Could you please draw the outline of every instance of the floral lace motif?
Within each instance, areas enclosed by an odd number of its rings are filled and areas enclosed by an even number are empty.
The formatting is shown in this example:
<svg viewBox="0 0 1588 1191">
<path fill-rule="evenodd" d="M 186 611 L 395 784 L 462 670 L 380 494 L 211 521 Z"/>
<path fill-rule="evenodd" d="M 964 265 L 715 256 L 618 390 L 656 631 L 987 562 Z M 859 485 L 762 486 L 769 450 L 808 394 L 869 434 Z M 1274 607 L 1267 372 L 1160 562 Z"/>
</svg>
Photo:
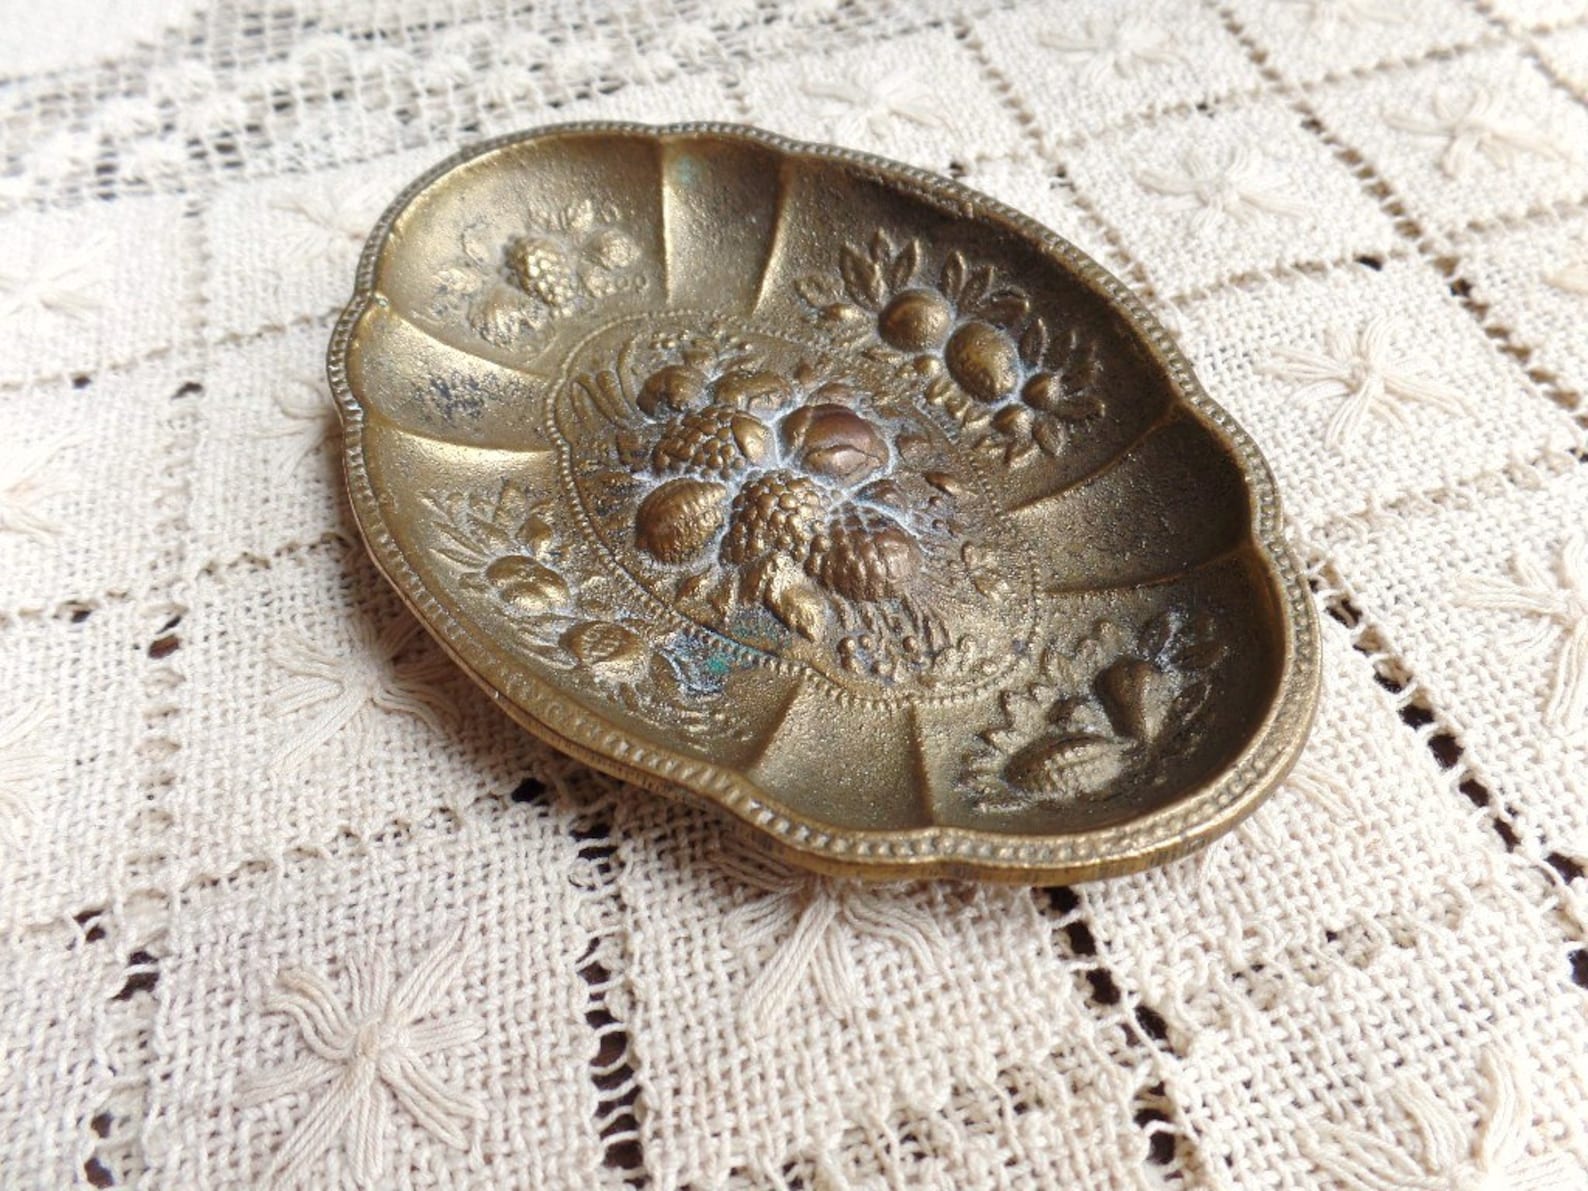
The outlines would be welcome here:
<svg viewBox="0 0 1588 1191">
<path fill-rule="evenodd" d="M 1537 657 L 1554 646 L 1558 637 L 1563 635 L 1544 710 L 1547 720 L 1570 733 L 1588 727 L 1588 538 L 1577 537 L 1565 542 L 1560 551 L 1556 577 L 1551 575 L 1534 560 L 1518 555 L 1511 560 L 1513 581 L 1468 577 L 1458 587 L 1458 598 L 1470 607 L 1497 610 L 1538 619 L 1533 631 L 1515 645 L 1519 653 Z"/>
<path fill-rule="evenodd" d="M 924 971 L 934 967 L 944 945 L 936 921 L 898 888 L 824 878 L 801 873 L 760 856 L 742 857 L 731 852 L 719 857 L 719 865 L 727 874 L 763 895 L 730 912 L 725 923 L 726 933 L 748 958 L 772 949 L 745 991 L 740 1020 L 746 1029 L 758 1028 L 785 1008 L 808 976 L 824 1006 L 844 1021 L 861 997 L 851 950 L 862 937 L 907 949 Z"/>
<path fill-rule="evenodd" d="M 286 442 L 286 449 L 283 453 L 282 468 L 285 473 L 294 474 L 310 459 L 320 454 L 333 439 L 337 428 L 337 418 L 329 395 L 320 380 L 298 377 L 289 381 L 286 387 L 272 395 L 274 403 L 284 419 L 283 423 L 263 432 L 259 437 Z"/>
<path fill-rule="evenodd" d="M 298 234 L 293 255 L 313 259 L 331 252 L 342 253 L 360 247 L 375 223 L 388 196 L 384 187 L 372 183 L 352 184 L 341 182 L 323 181 L 303 186 L 271 202 L 273 210 L 295 217 L 293 230 Z"/>
<path fill-rule="evenodd" d="M 1245 224 L 1263 215 L 1301 216 L 1307 213 L 1307 206 L 1286 192 L 1274 166 L 1260 152 L 1242 145 L 1220 161 L 1196 146 L 1185 150 L 1178 169 L 1145 169 L 1136 174 L 1140 185 L 1159 194 L 1190 197 L 1202 207 L 1192 222 L 1198 233 L 1210 230 L 1223 216 Z"/>
<path fill-rule="evenodd" d="M 1351 1191 L 1566 1191 L 1587 1186 L 1565 1153 L 1532 1154 L 1527 1151 L 1534 1125 L 1524 1069 L 1514 1059 L 1489 1049 L 1479 1063 L 1485 1081 L 1480 1120 L 1475 1132 L 1465 1117 L 1451 1110 L 1422 1083 L 1406 1083 L 1389 1095 L 1415 1126 L 1415 1146 L 1374 1132 L 1333 1127 L 1303 1138 L 1303 1147 L 1319 1168 Z"/>
<path fill-rule="evenodd" d="M 1426 376 L 1423 362 L 1399 347 L 1397 329 L 1382 317 L 1369 321 L 1353 336 L 1335 327 L 1325 332 L 1326 352 L 1281 348 L 1264 370 L 1270 375 L 1303 383 L 1291 395 L 1302 402 L 1332 397 L 1343 399 L 1326 426 L 1325 441 L 1332 449 L 1341 450 L 1357 442 L 1370 418 L 1377 416 L 1404 430 L 1413 428 L 1403 403 L 1418 403 L 1450 415 L 1472 414 L 1470 403 L 1461 393 Z"/>
<path fill-rule="evenodd" d="M 1144 72 L 1144 68 L 1167 65 L 1189 66 L 1189 60 L 1175 44 L 1168 30 L 1140 18 L 1110 17 L 1094 14 L 1085 19 L 1078 34 L 1054 29 L 1038 32 L 1037 39 L 1042 46 L 1058 51 L 1064 58 L 1081 65 L 1080 78 L 1088 85 L 1099 86 L 1108 84 L 1110 75 L 1129 79 Z"/>
<path fill-rule="evenodd" d="M 390 1099 L 394 1098 L 427 1133 L 456 1150 L 468 1148 L 467 1125 L 488 1115 L 482 1101 L 446 1086 L 432 1073 L 426 1057 L 474 1043 L 486 1032 L 478 1021 L 438 1013 L 471 956 L 471 939 L 460 929 L 444 939 L 394 987 L 387 954 L 379 952 L 349 966 L 350 994 L 345 1004 L 325 977 L 299 968 L 282 972 L 265 1010 L 292 1016 L 311 1055 L 254 1078 L 245 1091 L 245 1104 L 260 1104 L 285 1096 L 322 1091 L 277 1150 L 270 1174 L 283 1183 L 307 1173 L 310 1166 L 341 1140 L 355 1181 L 361 1187 L 383 1186 L 393 1124 Z"/>
<path fill-rule="evenodd" d="M 277 691 L 272 714 L 282 718 L 317 707 L 318 713 L 306 724 L 298 725 L 270 760 L 270 768 L 281 773 L 296 769 L 316 750 L 349 725 L 366 706 L 415 717 L 437 731 L 454 715 L 448 702 L 433 687 L 455 672 L 451 663 L 442 655 L 432 654 L 418 661 L 399 663 L 395 659 L 420 632 L 419 623 L 404 613 L 378 632 L 366 619 L 354 622 L 355 647 L 346 653 L 332 653 L 298 636 L 272 645 L 272 660 L 296 676 Z"/>
<path fill-rule="evenodd" d="M 897 70 L 873 80 L 814 80 L 806 82 L 802 88 L 807 95 L 827 102 L 824 116 L 829 122 L 833 138 L 840 143 L 854 143 L 867 137 L 884 138 L 893 130 L 894 123 L 901 119 L 924 127 L 937 128 L 944 125 L 943 115 L 932 89 L 908 71 Z"/>
<path fill-rule="evenodd" d="M 32 788 L 44 775 L 48 760 L 47 753 L 36 744 L 43 718 L 42 709 L 36 706 L 20 709 L 0 722 L 0 852 L 21 846 L 25 836 L 37 819 Z"/>
<path fill-rule="evenodd" d="M 1406 6 L 1397 0 L 1283 0 L 1286 5 L 1305 13 L 1309 28 L 1326 36 L 1336 36 L 1346 31 L 1405 24 L 1409 15 Z"/>
<path fill-rule="evenodd" d="M 1429 100 L 1427 114 L 1387 112 L 1384 119 L 1394 129 L 1444 140 L 1439 166 L 1452 180 L 1472 177 L 1483 158 L 1500 169 L 1511 168 L 1528 155 L 1546 159 L 1570 160 L 1573 154 L 1553 133 L 1537 128 L 1507 114 L 1501 98 L 1478 86 L 1461 93 L 1441 90 Z"/>
<path fill-rule="evenodd" d="M 103 237 L 93 238 L 63 250 L 36 251 L 17 260 L 0 262 L 0 320 L 28 313 L 51 315 L 74 320 L 86 319 L 100 310 L 103 304 L 101 294 L 107 279 L 105 264 L 112 254 Z"/>
<path fill-rule="evenodd" d="M 31 447 L 17 449 L 0 456 L 0 534 L 9 532 L 45 541 L 62 532 L 60 524 L 34 507 L 40 499 L 61 492 L 60 477 L 50 471 L 50 465 L 74 440 L 65 437 L 49 440 Z"/>
</svg>

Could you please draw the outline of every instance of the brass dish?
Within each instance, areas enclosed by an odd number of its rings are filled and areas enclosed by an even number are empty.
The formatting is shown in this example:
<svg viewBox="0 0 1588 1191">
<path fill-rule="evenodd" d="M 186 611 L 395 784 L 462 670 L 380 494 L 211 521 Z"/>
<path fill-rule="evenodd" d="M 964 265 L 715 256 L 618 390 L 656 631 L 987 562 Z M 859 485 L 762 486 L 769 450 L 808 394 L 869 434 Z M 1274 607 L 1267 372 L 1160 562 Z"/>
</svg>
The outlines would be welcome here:
<svg viewBox="0 0 1588 1191">
<path fill-rule="evenodd" d="M 882 878 L 941 875 L 1052 883 L 1125 873 L 1187 853 L 1237 823 L 1283 778 L 1304 741 L 1318 690 L 1317 629 L 1308 592 L 1282 540 L 1274 482 L 1250 439 L 1204 393 L 1165 331 L 1118 281 L 1065 241 L 983 195 L 909 167 L 733 126 L 584 124 L 531 130 L 464 151 L 418 179 L 390 207 L 371 238 L 329 352 L 353 507 L 373 558 L 448 652 L 523 726 L 596 767 L 651 789 L 725 811 L 771 849 L 823 873 Z"/>
</svg>

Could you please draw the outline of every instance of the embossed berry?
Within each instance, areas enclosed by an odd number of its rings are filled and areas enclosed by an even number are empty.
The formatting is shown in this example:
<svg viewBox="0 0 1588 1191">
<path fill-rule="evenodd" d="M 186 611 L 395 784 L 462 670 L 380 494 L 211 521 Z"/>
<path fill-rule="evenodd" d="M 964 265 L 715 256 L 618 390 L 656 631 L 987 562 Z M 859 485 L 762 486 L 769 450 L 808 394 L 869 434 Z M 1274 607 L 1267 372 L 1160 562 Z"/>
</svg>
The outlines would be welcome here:
<svg viewBox="0 0 1588 1191">
<path fill-rule="evenodd" d="M 652 465 L 656 471 L 666 473 L 692 472 L 726 478 L 764 460 L 771 445 L 770 430 L 759 420 L 730 406 L 712 405 L 700 410 L 686 413 L 672 420 L 664 429 L 652 453 Z"/>
<path fill-rule="evenodd" d="M 521 237 L 510 242 L 506 250 L 506 264 L 510 278 L 522 292 L 554 309 L 560 309 L 572 304 L 576 291 L 576 280 L 564 248 L 554 240 L 537 237 Z"/>
<path fill-rule="evenodd" d="M 728 531 L 722 546 L 722 559 L 734 564 L 744 564 L 774 550 L 798 558 L 804 558 L 816 533 L 827 516 L 827 497 L 820 486 L 810 479 L 785 470 L 776 470 L 753 478 L 744 484 L 732 502 Z"/>
<path fill-rule="evenodd" d="M 902 351 L 917 352 L 932 350 L 940 346 L 948 335 L 954 320 L 953 308 L 941 294 L 929 290 L 911 289 L 896 295 L 880 313 L 877 329 L 884 342 Z"/>
<path fill-rule="evenodd" d="M 963 390 L 977 400 L 989 403 L 1000 401 L 1014 393 L 1020 381 L 1021 369 L 1016 344 L 1002 331 L 986 322 L 965 323 L 955 331 L 946 348 L 945 361 L 950 374 Z"/>
</svg>

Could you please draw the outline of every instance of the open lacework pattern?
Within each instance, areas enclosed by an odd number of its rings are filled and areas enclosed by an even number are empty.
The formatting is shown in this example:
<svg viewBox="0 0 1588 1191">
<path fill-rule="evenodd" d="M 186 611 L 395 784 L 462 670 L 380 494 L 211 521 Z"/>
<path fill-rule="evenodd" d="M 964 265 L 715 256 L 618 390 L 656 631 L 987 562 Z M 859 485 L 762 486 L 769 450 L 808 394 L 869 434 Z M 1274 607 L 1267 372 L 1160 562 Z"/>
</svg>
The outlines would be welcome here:
<svg viewBox="0 0 1588 1191">
<path fill-rule="evenodd" d="M 1151 0 L 971 5 L 870 0 L 506 4 L 487 1 L 90 4 L 73 0 L 12 10 L 0 46 L 0 1000 L 0 1178 L 40 1186 L 1097 1187 L 1583 1187 L 1588 1179 L 1588 467 L 1588 7 L 1578 0 Z M 1324 620 L 1325 692 L 1316 730 L 1294 778 L 1243 827 L 1195 858 L 1101 886 L 1029 890 L 835 884 L 746 859 L 708 817 L 653 801 L 547 751 L 504 720 L 407 617 L 356 546 L 339 487 L 322 352 L 359 245 L 390 194 L 465 141 L 533 124 L 590 118 L 737 120 L 871 150 L 965 179 L 1066 234 L 1134 285 L 1180 336 L 1210 391 L 1250 429 L 1274 466 Z"/>
</svg>

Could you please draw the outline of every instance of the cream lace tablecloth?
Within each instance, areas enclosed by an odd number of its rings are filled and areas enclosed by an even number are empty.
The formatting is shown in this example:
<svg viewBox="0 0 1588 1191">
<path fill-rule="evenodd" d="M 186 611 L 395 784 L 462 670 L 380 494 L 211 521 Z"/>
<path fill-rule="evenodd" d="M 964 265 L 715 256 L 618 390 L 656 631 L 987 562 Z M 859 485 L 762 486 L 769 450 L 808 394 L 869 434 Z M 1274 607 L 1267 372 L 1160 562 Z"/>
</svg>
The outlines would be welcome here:
<svg viewBox="0 0 1588 1191">
<path fill-rule="evenodd" d="M 1588 1185 L 1588 640 L 1588 5 L 1581 0 L 1102 0 L 954 10 L 936 0 L 517 5 L 461 0 L 406 5 L 125 3 L 53 0 L 0 16 L 0 773 L 0 1185 L 155 1186 L 1140 1187 L 1556 1188 Z M 1133 284 L 1180 334 L 1210 391 L 1248 426 L 1272 462 L 1323 614 L 1326 686 L 1317 728 L 1296 777 L 1244 827 L 1200 856 L 1139 877 L 1071 889 L 851 888 L 743 863 L 711 819 L 640 795 L 558 758 L 511 726 L 416 627 L 355 545 L 341 490 L 321 358 L 363 235 L 400 185 L 462 143 L 526 125 L 587 118 L 734 120 L 865 148 L 962 178 L 1051 224 Z"/>
</svg>

